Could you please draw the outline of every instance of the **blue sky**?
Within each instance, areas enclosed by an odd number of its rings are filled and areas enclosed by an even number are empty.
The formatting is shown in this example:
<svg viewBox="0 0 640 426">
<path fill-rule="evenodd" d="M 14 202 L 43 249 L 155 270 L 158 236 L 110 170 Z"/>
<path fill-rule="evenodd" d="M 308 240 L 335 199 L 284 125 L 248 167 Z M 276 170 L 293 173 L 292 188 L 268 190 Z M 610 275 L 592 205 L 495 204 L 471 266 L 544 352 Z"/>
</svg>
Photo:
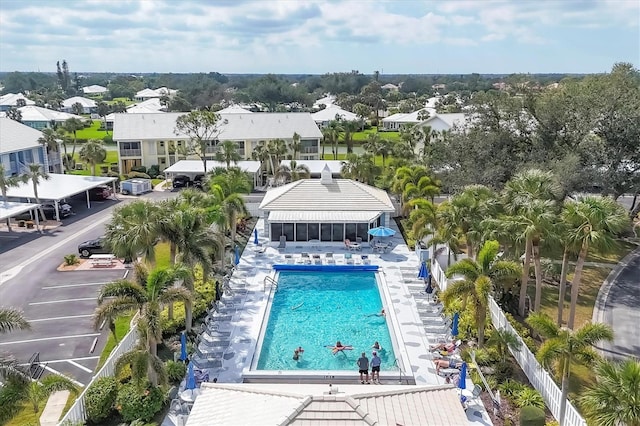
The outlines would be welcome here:
<svg viewBox="0 0 640 426">
<path fill-rule="evenodd" d="M 477 0 L 471 1 L 275 0 L 1 0 L 0 5 L 0 71 L 55 71 L 55 62 L 66 58 L 72 71 L 154 72 L 291 73 L 319 73 L 356 70 L 369 74 L 376 70 L 386 74 L 557 72 L 591 73 L 608 71 L 615 62 L 631 62 L 637 67 L 640 62 L 640 0 Z"/>
</svg>

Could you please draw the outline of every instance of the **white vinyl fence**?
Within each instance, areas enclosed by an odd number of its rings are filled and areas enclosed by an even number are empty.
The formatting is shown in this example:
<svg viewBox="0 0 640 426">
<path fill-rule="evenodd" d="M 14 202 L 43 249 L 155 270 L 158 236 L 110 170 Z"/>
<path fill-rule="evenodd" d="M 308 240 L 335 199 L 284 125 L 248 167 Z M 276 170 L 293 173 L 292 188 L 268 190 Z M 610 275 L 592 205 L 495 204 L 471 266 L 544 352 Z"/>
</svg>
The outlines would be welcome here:
<svg viewBox="0 0 640 426">
<path fill-rule="evenodd" d="M 133 326 L 129 332 L 128 332 L 112 352 L 103 366 L 93 377 L 90 383 L 84 389 L 64 417 L 59 421 L 58 426 L 63 426 L 80 424 L 84 424 L 86 419 L 85 396 L 87 390 L 96 380 L 100 378 L 114 375 L 116 362 L 120 356 L 134 348 L 138 339 L 137 327 Z"/>
<path fill-rule="evenodd" d="M 517 332 L 511 325 L 501 309 L 493 298 L 489 296 L 489 309 L 493 326 L 498 329 L 503 328 L 515 334 L 518 338 L 521 344 L 521 349 L 517 351 L 509 350 L 535 389 L 542 395 L 546 405 L 557 420 L 559 418 L 562 395 L 561 389 L 557 385 L 549 373 L 539 364 L 534 355 L 527 347 Z M 562 426 L 586 426 L 586 422 L 573 405 L 568 401 L 566 401 L 565 419 Z M 441 267 L 437 262 L 432 262 L 432 274 L 443 292 L 447 286 L 447 280 Z"/>
</svg>

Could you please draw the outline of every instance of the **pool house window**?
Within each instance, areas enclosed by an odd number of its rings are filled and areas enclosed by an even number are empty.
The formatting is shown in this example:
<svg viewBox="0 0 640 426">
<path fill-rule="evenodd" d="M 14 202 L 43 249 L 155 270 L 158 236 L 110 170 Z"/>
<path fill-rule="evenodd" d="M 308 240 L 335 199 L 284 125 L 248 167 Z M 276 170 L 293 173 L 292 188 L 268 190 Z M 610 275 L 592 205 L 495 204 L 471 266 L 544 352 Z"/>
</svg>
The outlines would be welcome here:
<svg viewBox="0 0 640 426">
<path fill-rule="evenodd" d="M 281 236 L 286 237 L 286 241 L 293 241 L 304 242 L 309 241 L 338 242 L 342 242 L 346 239 L 355 241 L 360 237 L 364 242 L 369 240 L 368 230 L 379 225 L 380 218 L 368 223 L 270 223 L 270 237 L 271 241 L 279 241 Z"/>
</svg>

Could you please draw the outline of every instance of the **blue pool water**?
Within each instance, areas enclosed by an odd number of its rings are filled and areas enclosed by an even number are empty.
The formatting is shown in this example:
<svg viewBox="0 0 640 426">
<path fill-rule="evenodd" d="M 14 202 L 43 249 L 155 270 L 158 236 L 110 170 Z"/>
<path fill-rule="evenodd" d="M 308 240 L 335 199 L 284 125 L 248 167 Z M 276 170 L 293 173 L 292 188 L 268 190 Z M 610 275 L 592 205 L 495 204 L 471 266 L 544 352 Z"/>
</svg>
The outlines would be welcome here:
<svg viewBox="0 0 640 426">
<path fill-rule="evenodd" d="M 381 311 L 382 303 L 373 272 L 310 272 L 286 271 L 279 274 L 277 291 L 274 297 L 258 363 L 257 370 L 357 370 L 356 362 L 363 350 L 371 360 L 372 345 L 377 340 L 384 350 L 379 353 L 382 360 L 382 370 L 392 370 L 395 358 L 386 318 L 375 315 Z M 327 345 L 334 346 L 338 339 L 344 345 L 352 345 L 354 350 L 346 350 L 333 355 Z M 293 360 L 293 351 L 300 345 L 305 351 L 298 361 Z"/>
</svg>

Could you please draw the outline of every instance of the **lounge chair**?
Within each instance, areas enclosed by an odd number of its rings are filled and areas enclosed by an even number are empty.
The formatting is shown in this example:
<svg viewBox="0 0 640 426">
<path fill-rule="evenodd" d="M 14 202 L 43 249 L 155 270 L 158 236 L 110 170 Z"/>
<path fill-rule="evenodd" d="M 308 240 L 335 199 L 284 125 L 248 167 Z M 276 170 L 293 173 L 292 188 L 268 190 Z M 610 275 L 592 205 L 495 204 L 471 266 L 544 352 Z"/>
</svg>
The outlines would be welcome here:
<svg viewBox="0 0 640 426">
<path fill-rule="evenodd" d="M 333 257 L 333 253 L 326 253 L 325 256 L 325 258 L 327 262 L 327 264 L 335 264 L 335 259 Z"/>
<path fill-rule="evenodd" d="M 354 261 L 351 253 L 346 253 L 345 256 L 345 263 L 348 264 L 354 264 Z"/>
<path fill-rule="evenodd" d="M 280 236 L 279 243 L 280 244 L 276 247 L 279 249 L 285 249 L 286 247 L 286 236 Z"/>
<path fill-rule="evenodd" d="M 361 255 L 361 259 L 363 264 L 367 265 L 370 264 L 370 260 L 368 256 L 369 255 Z"/>
<path fill-rule="evenodd" d="M 311 264 L 312 262 L 310 257 L 308 253 L 305 252 L 301 253 L 301 255 L 302 258 L 304 263 L 307 264 Z"/>
<path fill-rule="evenodd" d="M 287 254 L 283 257 L 285 257 L 285 262 L 288 264 L 293 264 L 294 262 L 293 256 L 291 254 Z"/>
</svg>

